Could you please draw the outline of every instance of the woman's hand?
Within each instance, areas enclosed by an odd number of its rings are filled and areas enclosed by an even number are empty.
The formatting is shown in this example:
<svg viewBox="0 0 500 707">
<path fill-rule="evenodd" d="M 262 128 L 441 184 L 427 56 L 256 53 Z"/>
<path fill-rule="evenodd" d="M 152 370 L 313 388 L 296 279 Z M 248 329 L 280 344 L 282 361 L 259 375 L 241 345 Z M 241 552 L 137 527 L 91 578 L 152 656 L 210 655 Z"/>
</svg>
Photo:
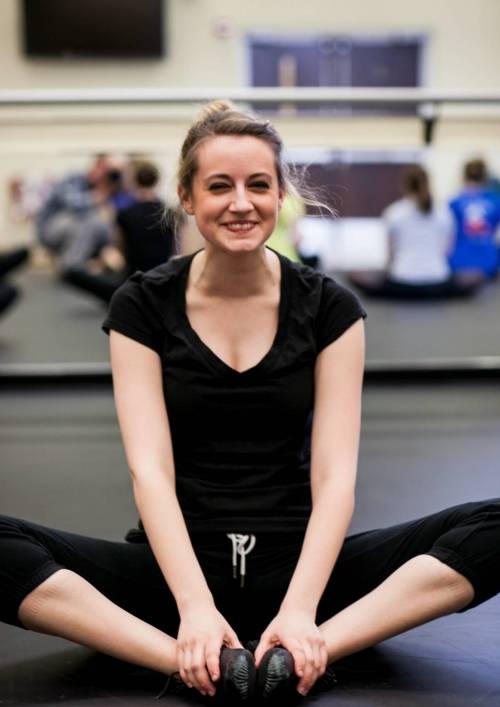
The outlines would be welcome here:
<svg viewBox="0 0 500 707">
<path fill-rule="evenodd" d="M 188 687 L 193 687 L 204 695 L 215 696 L 215 691 L 214 683 L 220 678 L 219 659 L 222 645 L 238 649 L 241 645 L 234 631 L 213 604 L 198 603 L 181 610 L 181 620 L 177 638 L 177 659 L 181 678 Z"/>
<path fill-rule="evenodd" d="M 306 695 L 319 677 L 326 671 L 328 657 L 325 642 L 310 613 L 300 610 L 287 609 L 280 611 L 267 627 L 262 636 L 255 652 L 256 665 L 259 664 L 265 652 L 273 646 L 280 645 L 289 650 L 294 658 L 295 671 L 299 679 L 297 689 L 302 695 Z"/>
</svg>

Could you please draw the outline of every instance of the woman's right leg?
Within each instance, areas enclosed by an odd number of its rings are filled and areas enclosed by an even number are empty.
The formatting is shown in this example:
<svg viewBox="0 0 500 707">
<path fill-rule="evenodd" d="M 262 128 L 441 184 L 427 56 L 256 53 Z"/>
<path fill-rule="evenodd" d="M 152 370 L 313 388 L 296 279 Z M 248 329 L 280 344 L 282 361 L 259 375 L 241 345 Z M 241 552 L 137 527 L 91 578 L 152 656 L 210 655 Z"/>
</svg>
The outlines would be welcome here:
<svg viewBox="0 0 500 707">
<path fill-rule="evenodd" d="M 173 638 L 118 606 L 79 575 L 65 568 L 57 571 L 28 594 L 20 605 L 18 615 L 21 622 L 28 629 L 61 637 L 115 657 L 166 674 L 177 672 L 176 651 L 176 642 Z"/>
<path fill-rule="evenodd" d="M 49 529 L 35 524 L 7 517 L 0 517 L 0 620 L 25 628 L 60 636 L 123 660 L 167 674 L 177 672 L 176 641 L 164 629 L 175 635 L 178 621 L 175 604 L 148 545 L 109 542 Z"/>
</svg>

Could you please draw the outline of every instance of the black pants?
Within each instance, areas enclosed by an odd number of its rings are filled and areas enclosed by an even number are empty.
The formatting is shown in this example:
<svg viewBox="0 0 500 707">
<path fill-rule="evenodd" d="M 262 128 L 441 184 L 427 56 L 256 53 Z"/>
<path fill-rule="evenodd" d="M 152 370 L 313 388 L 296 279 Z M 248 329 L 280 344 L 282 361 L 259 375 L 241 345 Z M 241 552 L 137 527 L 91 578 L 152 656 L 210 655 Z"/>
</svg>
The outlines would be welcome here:
<svg viewBox="0 0 500 707">
<path fill-rule="evenodd" d="M 9 273 L 27 261 L 29 254 L 28 248 L 19 248 L 6 252 L 0 253 L 0 279 Z M 11 306 L 17 299 L 19 295 L 19 291 L 17 287 L 7 282 L 0 280 L 0 314 Z"/>
<path fill-rule="evenodd" d="M 67 568 L 82 576 L 111 600 L 126 610 L 172 635 L 176 635 L 179 621 L 175 603 L 147 543 L 111 542 L 50 529 L 21 520 L 0 516 L 0 620 L 21 627 L 17 614 L 19 606 L 25 596 L 58 569 Z M 459 572 L 472 583 L 476 595 L 467 610 L 500 592 L 500 499 L 467 503 L 410 522 L 384 529 L 370 531 L 351 536 L 346 539 L 333 573 L 320 603 L 317 620 L 322 622 L 375 587 L 405 562 L 421 553 L 431 555 Z M 232 575 L 232 544 L 224 533 L 191 537 L 201 565 L 218 607 L 243 641 L 258 637 L 278 610 L 293 572 L 300 550 L 301 538 L 288 534 L 258 535 L 254 550 L 247 556 L 247 575 L 244 589 Z"/>
<path fill-rule="evenodd" d="M 18 289 L 14 286 L 8 283 L 0 282 L 0 315 L 11 306 L 17 299 L 19 295 Z"/>
<path fill-rule="evenodd" d="M 108 272 L 100 274 L 93 274 L 87 271 L 85 267 L 81 266 L 75 266 L 64 270 L 62 278 L 65 282 L 79 289 L 95 296 L 107 304 L 116 290 L 127 278 L 131 273 L 127 270 L 120 272 Z"/>
<path fill-rule="evenodd" d="M 16 248 L 18 249 L 13 249 L 7 252 L 0 253 L 0 277 L 2 277 L 26 262 L 29 256 L 29 250 L 25 248 Z"/>
</svg>

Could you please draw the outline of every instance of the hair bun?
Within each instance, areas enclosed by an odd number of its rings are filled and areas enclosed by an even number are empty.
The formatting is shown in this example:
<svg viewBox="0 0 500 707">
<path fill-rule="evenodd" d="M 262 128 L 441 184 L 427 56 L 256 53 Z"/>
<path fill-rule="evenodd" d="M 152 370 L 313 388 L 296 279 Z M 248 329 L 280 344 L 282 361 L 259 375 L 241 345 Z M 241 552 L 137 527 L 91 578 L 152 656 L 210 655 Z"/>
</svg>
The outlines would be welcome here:
<svg viewBox="0 0 500 707">
<path fill-rule="evenodd" d="M 202 123 L 206 121 L 209 121 L 219 114 L 225 112 L 232 111 L 236 110 L 236 106 L 229 101 L 223 100 L 215 100 L 203 106 L 199 116 L 198 122 Z"/>
</svg>

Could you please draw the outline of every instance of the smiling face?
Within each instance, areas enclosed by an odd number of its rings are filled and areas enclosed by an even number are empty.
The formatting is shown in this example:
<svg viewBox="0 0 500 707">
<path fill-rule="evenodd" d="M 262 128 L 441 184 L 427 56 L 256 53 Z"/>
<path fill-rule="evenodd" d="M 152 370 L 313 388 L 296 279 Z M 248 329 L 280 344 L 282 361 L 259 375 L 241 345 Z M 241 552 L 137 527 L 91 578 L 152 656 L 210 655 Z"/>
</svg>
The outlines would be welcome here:
<svg viewBox="0 0 500 707">
<path fill-rule="evenodd" d="M 220 135 L 209 138 L 198 147 L 196 155 L 197 167 L 190 194 L 178 190 L 182 205 L 188 214 L 194 215 L 200 232 L 209 244 L 226 252 L 232 253 L 252 251 L 264 244 L 274 230 L 284 194 L 278 183 L 273 149 L 264 141 L 253 136 L 238 136 Z"/>
</svg>

